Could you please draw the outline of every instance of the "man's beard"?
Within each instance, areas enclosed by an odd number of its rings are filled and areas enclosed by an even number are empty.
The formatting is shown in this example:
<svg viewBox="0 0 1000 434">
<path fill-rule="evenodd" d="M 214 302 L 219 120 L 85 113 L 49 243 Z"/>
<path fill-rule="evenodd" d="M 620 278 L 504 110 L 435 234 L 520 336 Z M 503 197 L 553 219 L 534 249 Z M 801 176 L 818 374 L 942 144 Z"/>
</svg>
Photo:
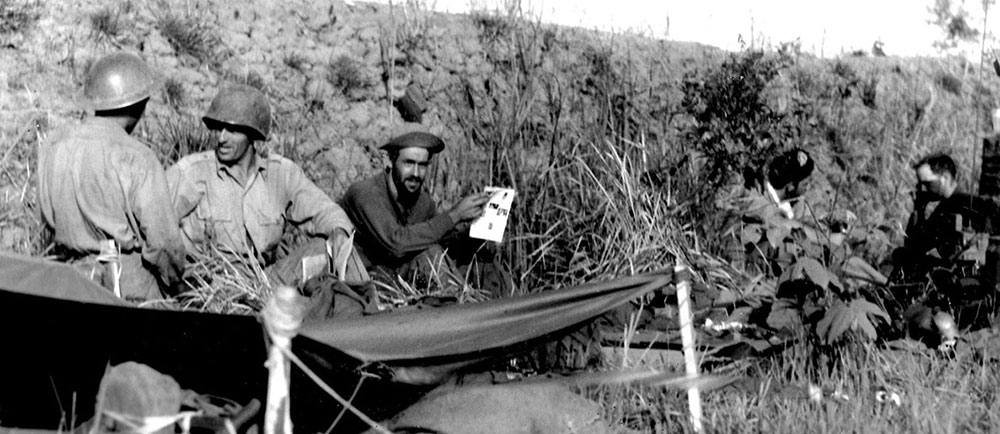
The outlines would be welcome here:
<svg viewBox="0 0 1000 434">
<path fill-rule="evenodd" d="M 404 203 L 412 203 L 419 197 L 422 186 L 423 180 L 418 177 L 410 177 L 405 179 L 400 187 L 403 187 L 397 189 L 398 191 L 400 201 Z M 406 186 L 406 181 L 412 181 L 417 183 L 417 188 L 411 192 Z"/>
</svg>

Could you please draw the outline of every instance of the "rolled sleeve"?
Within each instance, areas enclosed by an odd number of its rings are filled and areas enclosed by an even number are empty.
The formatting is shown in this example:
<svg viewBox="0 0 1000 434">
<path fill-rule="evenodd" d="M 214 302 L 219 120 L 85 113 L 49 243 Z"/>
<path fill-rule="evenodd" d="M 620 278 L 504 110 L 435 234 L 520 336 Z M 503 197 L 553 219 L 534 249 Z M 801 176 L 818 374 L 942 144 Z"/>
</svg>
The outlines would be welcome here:
<svg viewBox="0 0 1000 434">
<path fill-rule="evenodd" d="M 306 176 L 300 167 L 288 161 L 284 161 L 284 171 L 285 178 L 283 183 L 289 196 L 288 207 L 286 213 L 288 220 L 297 226 L 301 224 L 306 231 L 312 235 L 319 235 L 332 236 L 338 228 L 348 233 L 352 232 L 354 227 L 344 210 L 310 180 Z"/>
<path fill-rule="evenodd" d="M 172 288 L 179 282 L 185 260 L 184 249 L 178 218 L 171 202 L 166 176 L 162 168 L 155 159 L 144 158 L 141 164 L 144 170 L 136 176 L 131 195 L 131 199 L 134 205 L 133 211 L 144 241 L 142 256 L 157 272 L 165 285 Z"/>
</svg>

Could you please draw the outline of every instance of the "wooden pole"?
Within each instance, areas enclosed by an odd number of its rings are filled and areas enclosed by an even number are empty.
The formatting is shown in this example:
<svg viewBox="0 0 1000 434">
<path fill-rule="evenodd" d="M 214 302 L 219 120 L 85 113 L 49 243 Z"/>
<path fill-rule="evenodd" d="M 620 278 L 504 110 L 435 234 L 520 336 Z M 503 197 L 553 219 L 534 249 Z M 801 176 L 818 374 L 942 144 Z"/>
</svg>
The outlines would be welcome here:
<svg viewBox="0 0 1000 434">
<path fill-rule="evenodd" d="M 694 380 L 698 377 L 698 367 L 694 337 L 693 316 L 691 306 L 690 276 L 689 270 L 680 259 L 674 269 L 674 276 L 677 292 L 680 328 L 686 373 L 689 379 Z M 700 390 L 696 382 L 688 388 L 688 397 L 691 420 L 694 431 L 698 433 L 703 433 L 702 418 L 702 411 L 700 397 Z"/>
<path fill-rule="evenodd" d="M 266 365 L 269 370 L 269 378 L 265 413 L 264 430 L 265 434 L 292 434 L 289 394 L 290 361 L 285 357 L 284 350 L 290 350 L 292 338 L 296 335 L 303 318 L 305 307 L 296 289 L 286 286 L 278 286 L 262 312 L 264 325 L 271 342 L 268 359 Z"/>
</svg>

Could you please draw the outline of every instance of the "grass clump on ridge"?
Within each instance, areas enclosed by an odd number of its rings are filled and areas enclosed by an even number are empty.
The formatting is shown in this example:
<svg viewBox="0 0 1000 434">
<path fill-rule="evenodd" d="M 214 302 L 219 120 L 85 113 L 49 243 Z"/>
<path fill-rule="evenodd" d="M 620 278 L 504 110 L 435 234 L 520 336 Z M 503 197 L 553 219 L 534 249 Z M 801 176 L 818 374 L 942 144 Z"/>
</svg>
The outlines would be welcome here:
<svg viewBox="0 0 1000 434">
<path fill-rule="evenodd" d="M 225 54 L 223 42 L 214 24 L 207 21 L 204 17 L 188 12 L 178 12 L 175 8 L 168 5 L 162 5 L 156 15 L 156 28 L 166 39 L 179 56 L 190 58 L 201 64 L 214 64 L 219 63 L 219 58 Z"/>
<path fill-rule="evenodd" d="M 0 0 L 0 36 L 21 33 L 25 31 L 36 23 L 40 18 L 43 5 L 42 0 Z"/>
<path fill-rule="evenodd" d="M 92 33 L 96 39 L 101 40 L 115 41 L 121 34 L 124 29 L 122 22 L 122 16 L 129 13 L 132 7 L 131 2 L 126 2 L 119 5 L 107 5 L 89 14 L 88 18 L 90 23 Z"/>
</svg>

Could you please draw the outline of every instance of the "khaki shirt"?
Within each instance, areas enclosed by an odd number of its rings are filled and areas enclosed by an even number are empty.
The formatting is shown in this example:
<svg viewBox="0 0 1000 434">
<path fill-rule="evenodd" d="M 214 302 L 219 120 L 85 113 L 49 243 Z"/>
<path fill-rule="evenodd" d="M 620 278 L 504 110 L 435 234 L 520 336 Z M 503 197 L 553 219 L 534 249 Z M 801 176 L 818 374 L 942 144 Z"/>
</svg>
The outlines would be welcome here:
<svg viewBox="0 0 1000 434">
<path fill-rule="evenodd" d="M 330 236 L 338 227 L 351 234 L 353 227 L 345 212 L 313 183 L 305 175 L 298 165 L 281 156 L 257 157 L 246 178 L 246 186 L 240 183 L 227 166 L 219 164 L 213 150 L 185 156 L 166 171 L 173 205 L 181 219 L 181 225 L 189 251 L 200 252 L 202 243 L 211 242 L 224 251 L 241 254 L 249 253 L 266 266 L 274 261 L 273 254 L 281 239 L 286 222 L 301 227 L 311 235 Z"/>
<path fill-rule="evenodd" d="M 122 127 L 107 119 L 92 117 L 80 125 L 58 130 L 39 150 L 38 185 L 39 203 L 44 223 L 54 230 L 56 244 L 71 254 L 80 256 L 99 253 L 101 241 L 114 239 L 123 252 L 139 252 L 165 285 L 171 286 L 178 282 L 184 259 L 184 251 L 177 218 L 168 200 L 169 195 L 163 169 L 152 150 L 128 135 Z"/>
</svg>

